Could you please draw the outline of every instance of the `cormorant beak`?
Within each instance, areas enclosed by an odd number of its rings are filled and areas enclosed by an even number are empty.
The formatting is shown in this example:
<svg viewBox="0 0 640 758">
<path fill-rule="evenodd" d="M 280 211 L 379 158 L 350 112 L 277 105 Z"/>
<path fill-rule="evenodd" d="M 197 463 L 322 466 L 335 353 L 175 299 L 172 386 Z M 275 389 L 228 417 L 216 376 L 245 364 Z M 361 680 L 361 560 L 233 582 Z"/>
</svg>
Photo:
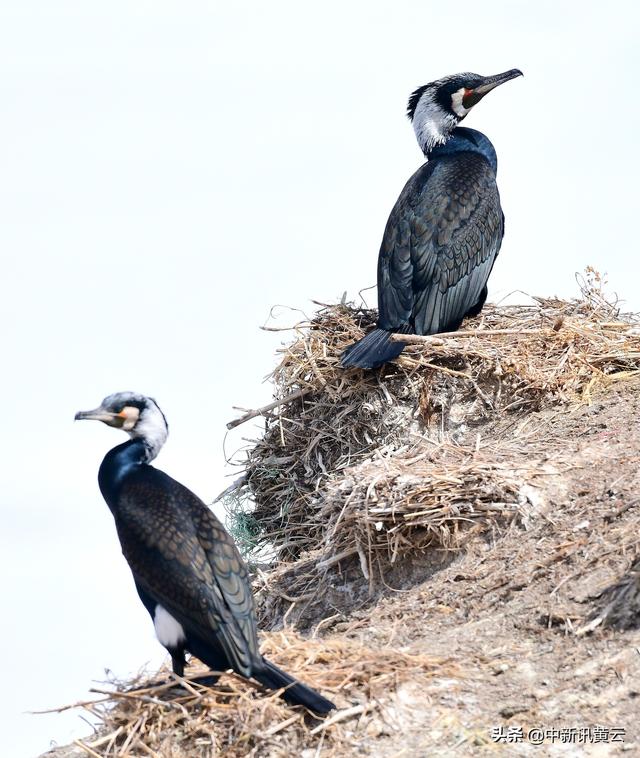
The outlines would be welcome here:
<svg viewBox="0 0 640 758">
<path fill-rule="evenodd" d="M 512 69 L 503 73 L 486 77 L 482 83 L 474 88 L 467 91 L 462 99 L 462 105 L 468 109 L 478 103 L 486 94 L 494 89 L 498 86 L 508 81 L 524 75 L 519 69 Z"/>
<path fill-rule="evenodd" d="M 86 411 L 80 411 L 75 414 L 74 420 L 97 420 L 114 427 L 120 428 L 126 419 L 122 415 L 106 410 L 101 407 L 95 408 L 97 409 Z"/>
</svg>

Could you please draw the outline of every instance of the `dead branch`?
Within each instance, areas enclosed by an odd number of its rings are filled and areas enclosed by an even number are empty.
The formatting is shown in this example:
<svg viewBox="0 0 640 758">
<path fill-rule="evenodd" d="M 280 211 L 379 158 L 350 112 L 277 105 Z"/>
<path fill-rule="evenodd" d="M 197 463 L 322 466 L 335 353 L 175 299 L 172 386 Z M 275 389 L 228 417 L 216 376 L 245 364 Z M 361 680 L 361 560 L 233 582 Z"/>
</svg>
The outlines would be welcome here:
<svg viewBox="0 0 640 758">
<path fill-rule="evenodd" d="M 295 391 L 284 397 L 274 401 L 258 409 L 248 411 L 244 415 L 239 418 L 227 423 L 226 427 L 230 430 L 238 426 L 255 417 L 261 416 L 279 406 L 291 402 L 304 396 L 310 392 L 312 388 L 303 388 Z"/>
</svg>

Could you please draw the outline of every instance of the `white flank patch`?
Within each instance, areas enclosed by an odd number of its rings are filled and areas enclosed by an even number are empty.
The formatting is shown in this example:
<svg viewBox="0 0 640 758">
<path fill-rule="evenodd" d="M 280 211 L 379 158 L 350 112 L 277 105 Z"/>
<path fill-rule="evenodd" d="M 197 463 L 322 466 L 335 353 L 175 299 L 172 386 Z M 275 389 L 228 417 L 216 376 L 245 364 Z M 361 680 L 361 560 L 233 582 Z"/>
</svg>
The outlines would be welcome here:
<svg viewBox="0 0 640 758">
<path fill-rule="evenodd" d="M 186 639 L 183 627 L 165 608 L 158 604 L 155 610 L 154 625 L 157 638 L 162 645 L 167 648 L 175 648 L 180 646 Z"/>
<path fill-rule="evenodd" d="M 461 119 L 464 118 L 470 109 L 465 108 L 462 101 L 466 90 L 466 88 L 462 87 L 457 91 L 452 94 L 452 109 Z"/>
</svg>

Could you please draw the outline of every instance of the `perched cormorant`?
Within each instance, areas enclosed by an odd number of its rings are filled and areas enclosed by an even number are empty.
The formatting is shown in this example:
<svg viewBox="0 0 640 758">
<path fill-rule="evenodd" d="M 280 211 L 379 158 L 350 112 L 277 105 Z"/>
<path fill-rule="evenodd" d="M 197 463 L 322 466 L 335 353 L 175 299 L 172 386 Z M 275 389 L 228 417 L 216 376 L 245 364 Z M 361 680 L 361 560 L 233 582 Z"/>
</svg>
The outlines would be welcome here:
<svg viewBox="0 0 640 758">
<path fill-rule="evenodd" d="M 156 457 L 167 437 L 168 427 L 164 416 L 154 399 L 130 392 L 120 392 L 105 398 L 97 409 L 77 413 L 75 419 L 98 420 L 127 432 L 131 439 L 108 452 L 101 465 L 98 477 L 100 489 L 114 517 L 123 553 L 131 569 L 139 596 L 153 620 L 157 638 L 171 655 L 174 673 L 183 676 L 186 652 L 192 653 L 215 671 L 232 669 L 243 677 L 255 679 L 268 689 L 286 688 L 282 696 L 290 703 L 303 705 L 318 714 L 325 714 L 335 707 L 330 701 L 284 672 L 263 657 L 259 650 L 253 599 L 246 567 L 233 541 L 220 522 L 198 497 L 181 484 L 149 464 Z"/>
<path fill-rule="evenodd" d="M 471 73 L 453 75 L 424 85 L 411 94 L 408 104 L 408 113 L 419 144 L 427 160 L 407 182 L 390 215 L 385 230 L 378 259 L 378 323 L 375 329 L 343 352 L 340 363 L 344 367 L 374 368 L 398 356 L 405 346 L 403 342 L 390 342 L 391 332 L 426 335 L 458 329 L 464 318 L 480 313 L 487 296 L 487 281 L 500 248 L 504 230 L 504 220 L 496 181 L 497 159 L 494 147 L 485 135 L 475 130 L 457 126 L 475 104 L 496 87 L 522 74 L 517 68 L 500 74 L 486 77 Z"/>
</svg>

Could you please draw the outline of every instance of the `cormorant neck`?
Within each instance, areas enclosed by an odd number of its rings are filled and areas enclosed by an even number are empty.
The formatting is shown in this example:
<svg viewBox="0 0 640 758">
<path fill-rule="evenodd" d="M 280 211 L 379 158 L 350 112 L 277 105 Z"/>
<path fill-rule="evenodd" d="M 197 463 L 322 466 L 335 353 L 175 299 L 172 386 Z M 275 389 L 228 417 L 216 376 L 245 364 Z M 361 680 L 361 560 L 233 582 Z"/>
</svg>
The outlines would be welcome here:
<svg viewBox="0 0 640 758">
<path fill-rule="evenodd" d="M 434 159 L 446 155 L 463 152 L 470 152 L 480 154 L 487 160 L 495 175 L 497 172 L 497 157 L 495 149 L 489 139 L 482 133 L 476 130 L 464 127 L 457 127 L 451 134 L 448 140 L 444 144 L 434 147 L 429 154 L 429 159 Z"/>
<path fill-rule="evenodd" d="M 434 149 L 445 144 L 449 139 L 455 127 L 455 123 L 449 128 L 443 128 L 443 125 L 435 122 L 428 122 L 422 125 L 419 133 L 416 129 L 416 135 L 420 147 L 425 157 L 428 159 Z"/>
<path fill-rule="evenodd" d="M 147 465 L 155 457 L 143 438 L 135 438 L 117 446 L 109 451 L 103 460 L 99 470 L 98 479 L 100 489 L 111 510 L 115 508 L 119 491 L 128 474 L 139 467 Z"/>
<path fill-rule="evenodd" d="M 155 402 L 150 399 L 151 406 L 144 409 L 138 421 L 135 425 L 133 429 L 128 432 L 133 441 L 140 440 L 144 444 L 146 451 L 146 462 L 148 463 L 155 458 L 166 441 L 168 434 L 168 427 L 164 415 Z"/>
<path fill-rule="evenodd" d="M 434 148 L 447 142 L 452 132 L 461 119 L 454 114 L 446 111 L 436 102 L 432 94 L 425 92 L 418 103 L 412 118 L 412 125 L 419 145 L 424 155 L 428 158 L 430 153 Z"/>
</svg>

